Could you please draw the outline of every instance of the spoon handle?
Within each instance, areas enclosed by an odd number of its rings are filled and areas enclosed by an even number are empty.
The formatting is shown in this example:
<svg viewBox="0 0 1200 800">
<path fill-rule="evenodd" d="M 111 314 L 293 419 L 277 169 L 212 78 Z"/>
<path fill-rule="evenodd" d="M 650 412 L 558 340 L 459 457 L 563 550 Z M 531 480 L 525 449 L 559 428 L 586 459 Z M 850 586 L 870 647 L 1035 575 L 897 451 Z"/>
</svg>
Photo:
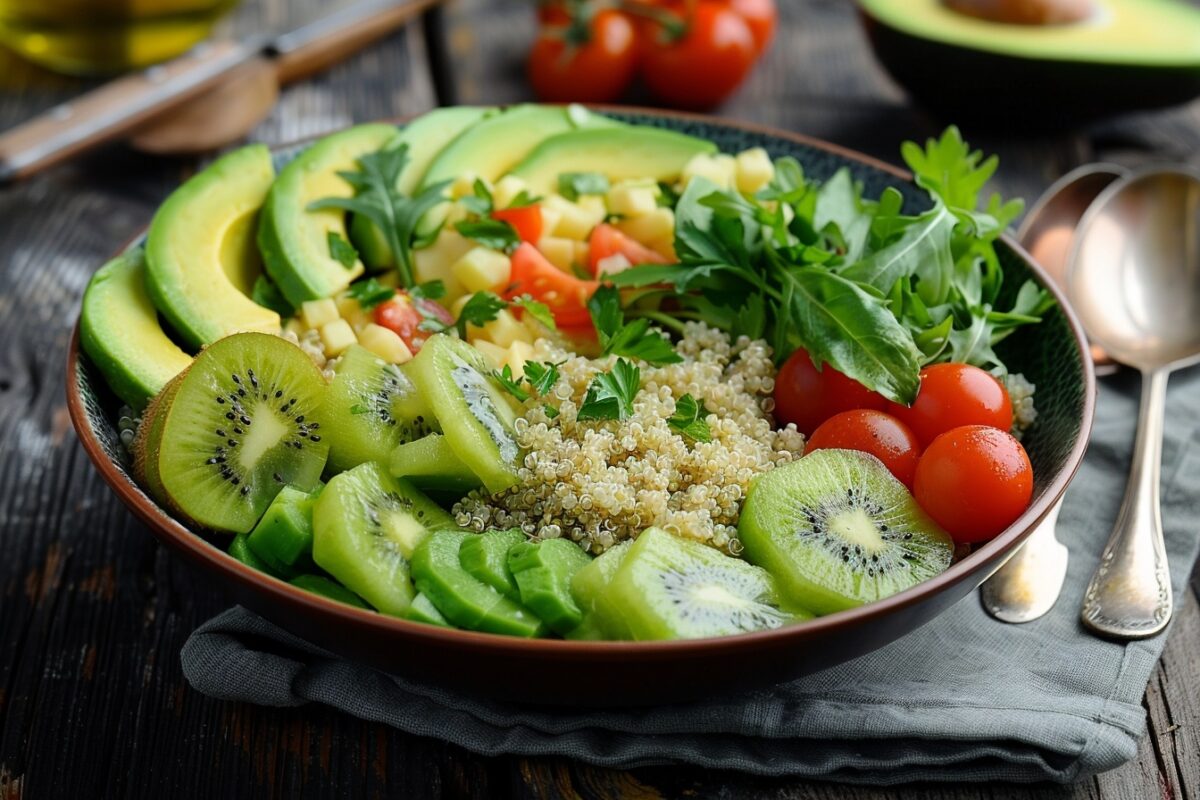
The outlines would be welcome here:
<svg viewBox="0 0 1200 800">
<path fill-rule="evenodd" d="M 1172 592 L 1163 538 L 1160 511 L 1160 468 L 1168 370 L 1158 369 L 1144 374 L 1138 425 L 1130 474 L 1124 498 L 1112 533 L 1085 596 L 1082 609 L 1082 622 L 1097 633 L 1115 638 L 1134 639 L 1155 635 L 1168 625 L 1172 611 Z"/>
</svg>

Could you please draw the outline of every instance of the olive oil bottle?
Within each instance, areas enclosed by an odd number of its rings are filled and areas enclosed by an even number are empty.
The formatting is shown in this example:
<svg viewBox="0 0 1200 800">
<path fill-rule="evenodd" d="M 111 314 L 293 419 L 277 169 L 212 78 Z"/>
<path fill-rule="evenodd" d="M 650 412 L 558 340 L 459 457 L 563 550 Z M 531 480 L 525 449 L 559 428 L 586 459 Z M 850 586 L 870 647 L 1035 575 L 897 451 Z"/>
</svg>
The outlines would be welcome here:
<svg viewBox="0 0 1200 800">
<path fill-rule="evenodd" d="M 0 0 L 0 42 L 28 59 L 59 72 L 84 75 L 110 74 L 151 65 L 182 53 L 207 36 L 215 23 L 238 0 Z"/>
</svg>

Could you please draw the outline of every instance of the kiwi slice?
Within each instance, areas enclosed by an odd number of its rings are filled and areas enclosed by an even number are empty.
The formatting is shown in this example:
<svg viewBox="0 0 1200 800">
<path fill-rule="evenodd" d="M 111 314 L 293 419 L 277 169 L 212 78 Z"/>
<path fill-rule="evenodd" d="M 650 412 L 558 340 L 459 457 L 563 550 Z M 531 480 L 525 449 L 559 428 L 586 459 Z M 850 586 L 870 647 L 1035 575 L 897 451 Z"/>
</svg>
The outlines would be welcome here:
<svg viewBox="0 0 1200 800">
<path fill-rule="evenodd" d="M 487 584 L 511 599 L 519 602 L 521 598 L 520 591 L 508 563 L 509 551 L 526 540 L 526 536 L 518 529 L 488 531 L 464 540 L 459 553 L 461 566 L 471 575 Z"/>
<path fill-rule="evenodd" d="M 493 377 L 481 353 L 469 344 L 447 334 L 438 334 L 430 337 L 410 364 L 412 378 L 436 414 L 448 444 L 460 460 L 468 466 L 490 492 L 498 492 L 518 483 L 517 469 L 521 454 L 513 428 L 516 415 L 506 396 Z"/>
<path fill-rule="evenodd" d="M 481 485 L 479 479 L 472 471 L 455 453 L 443 434 L 432 433 L 417 440 L 400 445 L 392 452 L 389 463 L 392 474 L 409 479 L 416 485 L 424 489 L 453 492 L 463 494 Z"/>
<path fill-rule="evenodd" d="M 268 566 L 248 545 L 248 534 L 237 534 L 231 541 L 228 547 L 228 553 L 237 560 L 258 571 L 278 577 L 277 573 Z"/>
<path fill-rule="evenodd" d="M 248 545 L 260 559 L 269 564 L 297 565 L 301 558 L 311 554 L 312 544 L 312 507 L 314 500 L 310 494 L 289 486 L 282 489 L 248 537 Z"/>
<path fill-rule="evenodd" d="M 412 573 L 418 591 L 426 595 L 442 615 L 455 626 L 473 630 L 527 637 L 544 636 L 546 628 L 532 612 L 509 599 L 495 589 L 469 574 L 461 565 L 460 556 L 461 545 L 468 537 L 476 535 L 461 531 L 440 531 L 431 535 L 420 544 L 413 556 Z"/>
<path fill-rule="evenodd" d="M 454 526 L 451 516 L 406 481 L 392 477 L 379 464 L 368 462 L 331 478 L 313 506 L 313 558 L 315 563 L 384 614 L 403 616 L 415 593 L 411 582 L 409 561 L 418 545 L 432 530 Z"/>
<path fill-rule="evenodd" d="M 158 401 L 144 441 L 135 443 L 147 488 L 179 514 L 204 527 L 237 533 L 250 531 L 282 488 L 289 484 L 306 491 L 316 488 L 329 450 L 322 438 L 320 410 L 327 386 L 319 370 L 300 348 L 275 335 L 243 332 L 223 338 L 204 349 L 177 380 L 178 384 Z"/>
<path fill-rule="evenodd" d="M 621 617 L 606 621 L 612 626 L 611 630 L 605 627 L 600 615 L 594 613 L 599 606 L 600 598 L 604 596 L 608 586 L 632 544 L 626 539 L 593 559 L 573 575 L 570 582 L 571 595 L 585 616 L 577 631 L 568 634 L 567 638 L 594 639 L 612 638 L 617 639 L 629 639 L 633 636 Z"/>
<path fill-rule="evenodd" d="M 360 345 L 351 345 L 335 365 L 335 376 L 329 388 L 323 409 L 326 427 L 325 436 L 329 443 L 329 468 L 334 471 L 345 471 L 367 461 L 387 462 L 392 452 L 398 445 L 418 439 L 435 429 L 436 422 L 425 400 L 403 367 L 388 363 Z"/>
<path fill-rule="evenodd" d="M 168 411 L 180 384 L 180 377 L 178 376 L 165 385 L 155 397 L 151 399 L 144 412 L 131 448 L 133 455 L 133 473 L 140 483 L 150 495 L 161 502 L 166 502 L 166 493 L 159 473 L 157 455 L 162 439 L 162 433 Z"/>
<path fill-rule="evenodd" d="M 508 552 L 508 565 L 519 589 L 521 602 L 541 618 L 551 629 L 560 634 L 567 634 L 582 623 L 583 613 L 571 595 L 570 584 L 572 577 L 592 560 L 575 542 L 559 538 L 537 542 L 527 541 L 518 544 Z"/>
<path fill-rule="evenodd" d="M 345 604 L 364 609 L 370 608 L 361 598 L 340 584 L 323 576 L 304 574 L 296 577 L 289 581 L 293 585 L 308 591 Z"/>
<path fill-rule="evenodd" d="M 650 528 L 642 532 L 626 554 L 598 601 L 596 612 L 601 629 L 612 632 L 625 627 L 634 640 L 651 640 L 712 637 L 777 628 L 791 620 L 792 616 L 780 608 L 773 580 L 765 570 L 695 541 L 675 537 L 659 528 Z"/>
<path fill-rule="evenodd" d="M 897 593 L 941 573 L 950 565 L 954 545 L 948 535 L 922 511 L 905 487 L 873 455 L 847 450 L 821 450 L 770 471 L 753 482 L 740 516 L 738 531 L 747 559 L 771 571 L 789 601 L 820 614 L 851 608 Z"/>
<path fill-rule="evenodd" d="M 445 618 L 437 609 L 425 594 L 417 593 L 404 617 L 409 620 L 442 627 L 451 627 L 449 622 Z"/>
</svg>

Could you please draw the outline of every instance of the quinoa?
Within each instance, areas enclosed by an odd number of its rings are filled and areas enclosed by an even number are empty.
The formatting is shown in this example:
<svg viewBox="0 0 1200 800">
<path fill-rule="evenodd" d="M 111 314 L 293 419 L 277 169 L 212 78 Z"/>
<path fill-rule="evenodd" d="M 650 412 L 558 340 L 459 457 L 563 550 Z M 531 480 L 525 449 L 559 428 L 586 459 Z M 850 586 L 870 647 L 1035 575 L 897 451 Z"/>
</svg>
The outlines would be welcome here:
<svg viewBox="0 0 1200 800">
<path fill-rule="evenodd" d="M 767 343 L 742 337 L 733 343 L 727 334 L 700 323 L 688 323 L 676 349 L 683 363 L 654 367 L 641 362 L 641 389 L 633 403 L 634 414 L 623 421 L 577 421 L 575 416 L 594 375 L 611 367 L 615 358 L 592 359 L 570 353 L 554 342 L 541 339 L 535 346 L 534 360 L 561 362 L 560 377 L 549 397 L 526 400 L 514 426 L 519 444 L 526 453 L 517 485 L 493 496 L 476 489 L 452 508 L 458 524 L 474 530 L 518 527 L 531 536 L 545 539 L 566 537 L 597 554 L 653 525 L 735 555 L 742 550 L 735 527 L 752 478 L 803 454 L 804 437 L 791 425 L 776 431 L 772 417 L 775 370 Z M 692 441 L 674 432 L 667 423 L 682 395 L 690 394 L 707 408 L 711 442 Z M 543 407 L 548 399 L 560 412 L 552 418 Z"/>
<path fill-rule="evenodd" d="M 1012 404 L 1013 420 L 1012 435 L 1019 440 L 1033 424 L 1038 416 L 1034 403 L 1035 384 L 1031 383 L 1022 373 L 1010 373 L 1003 379 Z"/>
</svg>

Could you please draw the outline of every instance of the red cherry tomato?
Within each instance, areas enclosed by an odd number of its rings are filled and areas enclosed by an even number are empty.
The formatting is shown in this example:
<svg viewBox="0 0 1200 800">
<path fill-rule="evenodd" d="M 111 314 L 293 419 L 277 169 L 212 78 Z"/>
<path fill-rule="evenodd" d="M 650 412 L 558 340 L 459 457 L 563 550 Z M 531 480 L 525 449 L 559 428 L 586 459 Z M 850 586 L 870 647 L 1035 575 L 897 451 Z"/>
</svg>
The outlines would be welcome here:
<svg viewBox="0 0 1200 800">
<path fill-rule="evenodd" d="M 875 456 L 881 460 L 891 473 L 911 490 L 921 451 L 916 437 L 905 425 L 886 413 L 865 409 L 859 409 L 835 414 L 817 428 L 807 442 L 805 454 L 824 449 L 843 449 L 861 451 Z"/>
<path fill-rule="evenodd" d="M 757 51 L 760 55 L 767 50 L 773 38 L 777 23 L 778 15 L 775 0 L 726 0 L 731 9 L 740 16 L 748 23 L 755 40 Z"/>
<path fill-rule="evenodd" d="M 543 217 L 540 207 L 536 205 L 529 205 L 520 207 L 497 210 L 493 211 L 491 215 L 494 219 L 507 222 L 515 229 L 520 239 L 525 242 L 537 243 L 541 238 L 543 230 Z"/>
<path fill-rule="evenodd" d="M 414 354 L 418 351 L 431 334 L 418 326 L 430 316 L 448 325 L 453 325 L 455 320 L 448 310 L 437 302 L 423 298 L 414 301 L 407 293 L 401 290 L 391 299 L 375 307 L 373 317 L 376 324 L 396 332 Z"/>
<path fill-rule="evenodd" d="M 543 25 L 565 25 L 570 22 L 570 14 L 562 0 L 540 0 L 537 4 L 537 19 Z"/>
<path fill-rule="evenodd" d="M 589 238 L 588 265 L 591 275 L 600 277 L 600 263 L 605 259 L 620 254 L 632 265 L 669 263 L 665 257 L 636 241 L 612 225 L 602 223 L 594 228 Z M 604 272 L 611 274 L 620 270 L 609 266 Z"/>
<path fill-rule="evenodd" d="M 612 9 L 598 12 L 586 25 L 573 20 L 563 27 L 556 26 L 543 28 L 529 55 L 527 73 L 534 90 L 540 99 L 551 102 L 609 102 L 618 99 L 632 81 L 637 65 L 637 50 L 634 24 L 624 15 Z"/>
<path fill-rule="evenodd" d="M 911 428 L 923 446 L 927 446 L 938 436 L 946 431 L 966 425 L 985 425 L 1008 431 L 1013 425 L 1012 405 L 1006 389 L 997 379 L 987 372 L 971 365 L 947 363 L 932 365 L 922 370 L 920 388 L 916 399 L 910 408 L 889 402 L 886 410 Z"/>
<path fill-rule="evenodd" d="M 774 394 L 776 418 L 783 424 L 792 423 L 805 435 L 810 435 L 820 425 L 835 414 L 845 411 L 860 409 L 882 410 L 886 403 L 885 398 L 835 370 L 831 365 L 825 364 L 819 372 L 813 365 L 808 353 L 798 348 L 781 367 L 776 377 Z"/>
<path fill-rule="evenodd" d="M 1033 476 L 1030 461 L 1022 445 L 1006 431 L 982 425 L 970 425 L 953 429 L 937 437 L 927 448 L 918 463 L 914 483 L 914 494 L 921 507 L 959 543 L 971 543 L 989 540 L 1011 525 L 1028 507 L 1032 496 Z"/>
<path fill-rule="evenodd" d="M 599 285 L 597 281 L 581 280 L 558 269 L 531 243 L 522 243 L 511 256 L 512 265 L 510 282 L 504 294 L 505 299 L 511 299 L 527 294 L 548 306 L 553 314 L 558 325 L 566 327 L 582 327 L 590 325 L 590 316 L 586 304 Z"/>
<path fill-rule="evenodd" d="M 758 55 L 756 40 L 750 24 L 725 3 L 718 0 L 698 0 L 689 14 L 681 3 L 666 4 L 666 8 L 682 18 L 686 29 L 675 39 L 661 21 L 651 20 L 643 23 L 642 76 L 649 89 L 667 103 L 680 108 L 707 110 L 719 104 L 739 86 L 748 74 Z"/>
</svg>

